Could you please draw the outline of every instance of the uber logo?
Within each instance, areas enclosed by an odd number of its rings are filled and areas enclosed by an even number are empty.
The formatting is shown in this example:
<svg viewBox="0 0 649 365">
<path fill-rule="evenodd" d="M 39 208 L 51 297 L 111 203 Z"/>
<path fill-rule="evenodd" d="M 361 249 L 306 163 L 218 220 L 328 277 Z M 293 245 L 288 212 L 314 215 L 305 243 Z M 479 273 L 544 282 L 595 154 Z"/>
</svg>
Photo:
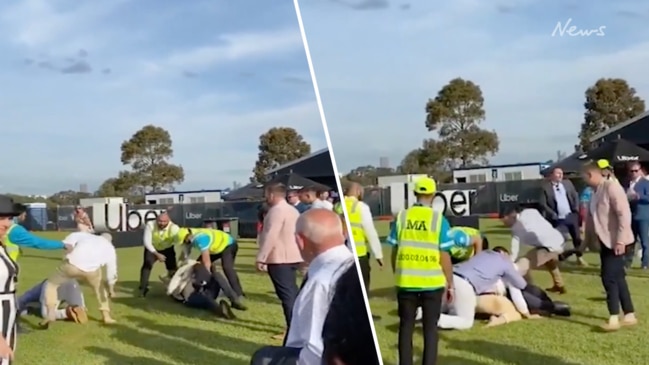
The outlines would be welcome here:
<svg viewBox="0 0 649 365">
<path fill-rule="evenodd" d="M 451 191 L 445 191 L 437 192 L 435 195 L 432 206 L 434 210 L 442 212 L 447 215 L 458 216 L 467 216 L 471 214 L 471 194 L 474 190 L 453 190 Z"/>
</svg>

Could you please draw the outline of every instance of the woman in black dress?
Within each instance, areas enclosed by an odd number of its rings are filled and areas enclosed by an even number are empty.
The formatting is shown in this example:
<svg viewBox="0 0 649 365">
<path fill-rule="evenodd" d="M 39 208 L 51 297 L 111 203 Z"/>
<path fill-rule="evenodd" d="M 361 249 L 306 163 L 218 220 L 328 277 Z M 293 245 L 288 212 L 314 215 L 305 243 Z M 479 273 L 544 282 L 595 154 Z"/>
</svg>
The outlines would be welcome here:
<svg viewBox="0 0 649 365">
<path fill-rule="evenodd" d="M 18 267 L 14 261 L 10 258 L 3 243 L 0 248 L 0 339 L 0 365 L 11 365 L 13 361 L 13 356 L 16 344 L 17 330 L 16 332 L 17 309 L 16 288 L 18 273 Z M 14 223 L 13 218 L 19 215 L 19 211 L 18 207 L 10 197 L 0 195 L 0 243 L 9 229 Z"/>
</svg>

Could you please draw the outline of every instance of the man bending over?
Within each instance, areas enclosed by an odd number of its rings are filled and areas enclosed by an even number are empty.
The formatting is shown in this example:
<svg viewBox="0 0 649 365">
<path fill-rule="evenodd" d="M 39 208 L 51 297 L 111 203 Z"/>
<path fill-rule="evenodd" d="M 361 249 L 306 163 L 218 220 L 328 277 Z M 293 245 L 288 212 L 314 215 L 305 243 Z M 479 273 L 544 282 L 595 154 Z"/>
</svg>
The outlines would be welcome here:
<svg viewBox="0 0 649 365">
<path fill-rule="evenodd" d="M 191 308 L 202 309 L 207 310 L 215 314 L 219 317 L 227 319 L 236 319 L 230 304 L 225 300 L 219 300 L 217 304 L 217 299 L 221 293 L 233 300 L 235 296 L 234 291 L 229 287 L 227 279 L 217 272 L 212 274 L 200 263 L 191 261 L 179 268 L 168 284 L 167 294 L 176 300 Z"/>
<path fill-rule="evenodd" d="M 78 282 L 74 278 L 59 286 L 58 291 L 58 297 L 59 303 L 56 310 L 55 320 L 67 320 L 82 324 L 88 322 L 84 297 Z M 31 307 L 38 306 L 40 310 L 40 314 L 43 319 L 47 318 L 47 307 L 45 299 L 44 290 L 45 280 L 30 289 L 18 299 L 18 310 L 21 315 L 26 314 Z"/>
</svg>

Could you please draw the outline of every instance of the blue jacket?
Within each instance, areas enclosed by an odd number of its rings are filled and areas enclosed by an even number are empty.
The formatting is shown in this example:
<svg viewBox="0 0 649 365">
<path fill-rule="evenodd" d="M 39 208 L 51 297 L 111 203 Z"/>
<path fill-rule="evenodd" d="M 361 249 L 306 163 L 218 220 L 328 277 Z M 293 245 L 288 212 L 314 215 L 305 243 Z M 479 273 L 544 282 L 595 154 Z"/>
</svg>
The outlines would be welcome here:
<svg viewBox="0 0 649 365">
<path fill-rule="evenodd" d="M 62 241 L 57 241 L 44 238 L 35 235 L 26 230 L 22 225 L 16 224 L 11 230 L 8 236 L 9 240 L 16 245 L 22 248 L 32 248 L 44 250 L 53 250 L 62 249 L 65 247 Z"/>
<path fill-rule="evenodd" d="M 649 181 L 642 177 L 634 186 L 634 190 L 638 196 L 638 198 L 630 201 L 630 205 L 632 214 L 632 220 L 649 220 Z"/>
<path fill-rule="evenodd" d="M 304 212 L 310 208 L 310 206 L 301 202 L 300 202 L 296 205 L 293 206 L 298 210 L 299 213 L 303 213 Z"/>
</svg>

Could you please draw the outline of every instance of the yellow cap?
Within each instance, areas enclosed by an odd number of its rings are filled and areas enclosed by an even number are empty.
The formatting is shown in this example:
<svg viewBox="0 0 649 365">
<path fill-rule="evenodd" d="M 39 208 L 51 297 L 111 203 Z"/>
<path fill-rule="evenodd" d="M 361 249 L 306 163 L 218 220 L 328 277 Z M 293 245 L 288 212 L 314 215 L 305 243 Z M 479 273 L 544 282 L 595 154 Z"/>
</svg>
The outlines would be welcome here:
<svg viewBox="0 0 649 365">
<path fill-rule="evenodd" d="M 435 194 L 436 192 L 436 183 L 434 179 L 428 177 L 424 177 L 416 181 L 414 187 L 414 192 L 418 194 L 429 195 Z"/>
<path fill-rule="evenodd" d="M 596 161 L 597 166 L 601 169 L 608 169 L 612 168 L 609 161 L 605 159 L 600 159 Z"/>
</svg>

